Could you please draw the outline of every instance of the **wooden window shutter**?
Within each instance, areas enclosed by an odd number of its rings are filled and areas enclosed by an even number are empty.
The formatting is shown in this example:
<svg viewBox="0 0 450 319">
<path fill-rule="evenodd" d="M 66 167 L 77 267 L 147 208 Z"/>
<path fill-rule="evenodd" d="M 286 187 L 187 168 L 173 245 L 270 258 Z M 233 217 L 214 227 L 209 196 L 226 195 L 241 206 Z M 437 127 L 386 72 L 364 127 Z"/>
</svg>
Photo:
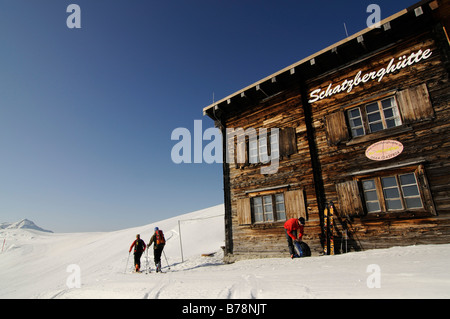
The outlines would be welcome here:
<svg viewBox="0 0 450 319">
<path fill-rule="evenodd" d="M 285 128 L 280 130 L 279 144 L 280 150 L 280 156 L 289 156 L 293 154 L 297 153 L 297 148 L 296 129 L 294 128 Z"/>
<path fill-rule="evenodd" d="M 343 217 L 348 216 L 363 215 L 364 211 L 362 203 L 359 192 L 358 182 L 355 180 L 345 182 L 336 184 L 336 188 L 339 202 L 340 209 L 337 213 L 338 215 Z"/>
<path fill-rule="evenodd" d="M 288 191 L 284 193 L 285 199 L 286 219 L 297 218 L 302 217 L 307 218 L 306 214 L 306 210 L 305 199 L 303 189 L 300 190 Z"/>
<path fill-rule="evenodd" d="M 419 165 L 415 172 L 416 176 L 418 180 L 418 186 L 419 186 L 422 197 L 423 204 L 426 211 L 434 215 L 438 215 L 437 214 L 433 199 L 429 185 L 425 170 L 423 165 Z"/>
<path fill-rule="evenodd" d="M 237 210 L 238 224 L 241 225 L 251 225 L 252 223 L 251 209 L 250 198 L 245 198 L 237 200 Z"/>
<path fill-rule="evenodd" d="M 406 124 L 421 120 L 430 119 L 434 117 L 434 112 L 426 84 L 424 84 L 411 88 L 401 91 L 397 93 L 397 99 L 404 123 Z"/>
<path fill-rule="evenodd" d="M 325 120 L 326 122 L 326 127 L 328 135 L 329 143 L 331 145 L 336 145 L 342 142 L 349 140 L 349 134 L 345 118 L 344 112 L 341 111 L 327 115 Z"/>
</svg>

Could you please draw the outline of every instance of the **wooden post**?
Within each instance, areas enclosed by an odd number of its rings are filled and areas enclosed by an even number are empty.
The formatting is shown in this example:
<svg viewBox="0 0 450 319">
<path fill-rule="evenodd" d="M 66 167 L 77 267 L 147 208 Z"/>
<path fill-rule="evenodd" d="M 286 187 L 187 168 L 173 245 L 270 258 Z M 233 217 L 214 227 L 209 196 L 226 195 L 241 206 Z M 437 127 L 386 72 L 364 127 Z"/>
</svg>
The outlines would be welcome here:
<svg viewBox="0 0 450 319">
<path fill-rule="evenodd" d="M 182 262 L 184 262 L 183 250 L 182 245 L 181 231 L 180 220 L 178 220 L 179 235 L 180 241 L 180 246 L 181 252 Z"/>
</svg>

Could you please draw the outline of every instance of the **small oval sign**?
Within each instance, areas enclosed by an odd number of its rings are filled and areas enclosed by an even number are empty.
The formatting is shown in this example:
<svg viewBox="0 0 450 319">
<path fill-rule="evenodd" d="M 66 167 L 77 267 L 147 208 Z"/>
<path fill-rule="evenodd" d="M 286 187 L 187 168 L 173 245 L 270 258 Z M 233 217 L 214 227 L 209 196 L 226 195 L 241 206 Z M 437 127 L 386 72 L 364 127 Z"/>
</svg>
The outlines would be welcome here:
<svg viewBox="0 0 450 319">
<path fill-rule="evenodd" d="M 378 161 L 382 161 L 387 160 L 394 158 L 402 153 L 403 149 L 403 144 L 397 141 L 393 140 L 383 140 L 372 145 L 367 148 L 366 153 L 366 157 L 372 160 Z"/>
</svg>

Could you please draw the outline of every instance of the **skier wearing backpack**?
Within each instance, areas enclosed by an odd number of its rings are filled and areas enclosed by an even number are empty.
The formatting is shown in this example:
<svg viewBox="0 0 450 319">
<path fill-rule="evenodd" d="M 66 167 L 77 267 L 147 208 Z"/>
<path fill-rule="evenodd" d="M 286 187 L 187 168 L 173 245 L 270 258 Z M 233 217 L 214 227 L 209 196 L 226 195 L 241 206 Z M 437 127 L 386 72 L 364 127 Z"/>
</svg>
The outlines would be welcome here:
<svg viewBox="0 0 450 319">
<path fill-rule="evenodd" d="M 138 272 L 140 271 L 140 260 L 142 255 L 146 248 L 145 242 L 141 239 L 139 234 L 136 235 L 136 240 L 134 241 L 130 247 L 129 252 L 130 253 L 134 246 L 134 259 L 135 271 Z"/>
<path fill-rule="evenodd" d="M 154 228 L 155 232 L 151 238 L 148 244 L 148 248 L 149 247 L 153 244 L 154 244 L 154 259 L 156 268 L 156 272 L 160 272 L 161 270 L 161 255 L 165 245 L 165 240 L 163 232 L 157 227 Z"/>
<path fill-rule="evenodd" d="M 293 218 L 286 221 L 284 225 L 289 250 L 291 257 L 291 258 L 298 257 L 295 252 L 294 247 L 294 241 L 297 242 L 301 242 L 303 237 L 305 220 L 303 217 L 299 217 L 301 218 Z"/>
</svg>

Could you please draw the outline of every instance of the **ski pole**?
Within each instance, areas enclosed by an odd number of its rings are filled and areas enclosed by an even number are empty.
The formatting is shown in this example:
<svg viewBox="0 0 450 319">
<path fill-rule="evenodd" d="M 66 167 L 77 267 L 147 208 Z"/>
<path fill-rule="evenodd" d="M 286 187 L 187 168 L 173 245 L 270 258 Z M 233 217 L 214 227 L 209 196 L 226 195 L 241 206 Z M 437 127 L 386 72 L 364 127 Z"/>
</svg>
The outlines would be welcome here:
<svg viewBox="0 0 450 319">
<path fill-rule="evenodd" d="M 348 252 L 347 249 L 347 243 L 348 237 L 347 228 L 345 231 L 345 248 L 346 254 Z"/>
<path fill-rule="evenodd" d="M 168 269 L 170 270 L 171 269 L 169 263 L 168 263 L 166 255 L 164 251 L 163 252 L 164 256 L 166 260 L 167 266 L 168 264 Z"/>
<path fill-rule="evenodd" d="M 146 257 L 146 272 L 148 275 L 149 271 L 149 263 L 148 254 L 148 250 L 147 248 Z"/>
<path fill-rule="evenodd" d="M 128 256 L 126 265 L 124 273 L 126 273 L 128 265 L 130 255 L 130 251 Z"/>
</svg>

